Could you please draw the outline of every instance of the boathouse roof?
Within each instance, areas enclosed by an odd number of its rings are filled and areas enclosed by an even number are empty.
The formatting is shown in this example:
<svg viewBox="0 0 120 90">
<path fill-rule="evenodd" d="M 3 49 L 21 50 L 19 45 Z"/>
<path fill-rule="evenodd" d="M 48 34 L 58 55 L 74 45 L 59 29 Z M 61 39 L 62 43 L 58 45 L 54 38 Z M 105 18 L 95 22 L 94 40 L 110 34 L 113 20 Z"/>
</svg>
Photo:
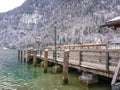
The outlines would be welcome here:
<svg viewBox="0 0 120 90">
<path fill-rule="evenodd" d="M 104 22 L 106 23 L 100 26 L 101 27 L 110 27 L 119 28 L 120 26 L 120 16 L 119 16 L 117 17 L 116 17 L 106 22 Z"/>
</svg>

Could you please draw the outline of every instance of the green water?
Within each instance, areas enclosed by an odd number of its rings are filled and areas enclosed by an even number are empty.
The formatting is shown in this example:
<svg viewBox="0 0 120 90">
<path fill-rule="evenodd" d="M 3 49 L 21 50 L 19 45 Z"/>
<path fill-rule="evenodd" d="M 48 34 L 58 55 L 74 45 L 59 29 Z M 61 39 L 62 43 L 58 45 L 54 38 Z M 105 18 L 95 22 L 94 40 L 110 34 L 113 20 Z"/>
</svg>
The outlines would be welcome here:
<svg viewBox="0 0 120 90">
<path fill-rule="evenodd" d="M 99 84 L 88 89 L 88 88 L 81 85 L 80 84 L 78 78 L 78 73 L 70 72 L 69 75 L 69 84 L 67 85 L 62 85 L 62 73 L 56 74 L 51 73 L 51 68 L 48 69 L 48 73 L 44 74 L 43 72 L 43 68 L 41 67 L 33 67 L 33 65 L 27 65 L 26 63 L 19 61 L 18 62 L 17 50 L 1 50 L 0 53 L 0 90 L 110 90 L 110 84 Z"/>
</svg>

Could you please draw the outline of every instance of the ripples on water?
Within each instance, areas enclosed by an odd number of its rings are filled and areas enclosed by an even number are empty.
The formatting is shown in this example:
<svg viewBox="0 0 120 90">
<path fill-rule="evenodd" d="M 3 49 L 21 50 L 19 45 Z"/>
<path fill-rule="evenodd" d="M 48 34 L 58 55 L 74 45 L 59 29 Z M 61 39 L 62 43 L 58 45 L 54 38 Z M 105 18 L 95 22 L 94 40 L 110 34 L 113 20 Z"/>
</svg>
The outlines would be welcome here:
<svg viewBox="0 0 120 90">
<path fill-rule="evenodd" d="M 17 52 L 16 50 L 1 50 L 0 53 L 0 90 L 110 90 L 110 86 L 103 85 L 99 85 L 95 87 L 89 89 L 83 86 L 81 86 L 78 80 L 78 75 L 73 73 L 69 74 L 69 84 L 67 85 L 62 85 L 62 74 L 53 74 L 51 73 L 51 69 L 50 67 L 47 74 L 44 74 L 43 72 L 43 68 L 39 67 L 35 67 L 34 69 L 33 65 L 27 65 L 26 63 L 19 61 L 18 63 L 18 59 Z"/>
</svg>

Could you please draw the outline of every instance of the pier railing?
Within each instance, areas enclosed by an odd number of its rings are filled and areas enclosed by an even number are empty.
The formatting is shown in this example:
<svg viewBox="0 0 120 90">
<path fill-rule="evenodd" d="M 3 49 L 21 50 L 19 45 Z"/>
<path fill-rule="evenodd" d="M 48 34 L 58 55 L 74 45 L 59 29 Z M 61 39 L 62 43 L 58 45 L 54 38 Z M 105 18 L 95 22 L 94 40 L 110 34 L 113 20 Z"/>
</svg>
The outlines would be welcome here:
<svg viewBox="0 0 120 90">
<path fill-rule="evenodd" d="M 69 53 L 69 67 L 73 67 L 80 70 L 84 70 L 98 74 L 110 77 L 112 77 L 118 63 L 120 56 L 120 50 L 113 50 L 113 49 L 111 50 L 107 49 L 93 50 L 89 49 L 88 51 L 88 49 L 84 50 L 86 49 L 82 49 L 80 50 L 70 50 Z M 64 50 L 57 50 L 57 51 L 56 55 L 58 64 L 63 64 L 64 56 Z M 53 58 L 53 51 L 55 50 L 48 50 L 48 57 L 49 61 L 54 62 L 55 62 Z"/>
<path fill-rule="evenodd" d="M 56 46 L 56 48 L 61 50 L 62 49 L 78 49 L 76 50 L 81 49 L 102 49 L 100 48 L 104 49 L 107 49 L 108 48 L 107 44 L 76 44 L 74 45 L 60 45 Z M 54 46 L 47 46 L 49 47 L 45 47 L 48 49 L 54 49 Z"/>
<path fill-rule="evenodd" d="M 46 49 L 44 50 L 36 51 L 29 53 L 29 49 L 27 52 L 26 58 L 27 62 L 30 58 L 28 57 L 31 56 L 35 59 L 32 60 L 35 62 L 34 64 L 36 65 L 36 58 L 38 58 L 43 59 L 45 63 L 45 60 L 51 62 L 52 62 L 63 65 L 63 66 L 66 65 L 65 60 L 67 59 L 68 64 L 67 66 L 78 69 L 79 70 L 85 71 L 93 73 L 100 75 L 103 75 L 104 76 L 113 78 L 112 83 L 112 85 L 115 84 L 116 80 L 119 79 L 120 81 L 120 76 L 119 72 L 120 68 L 120 49 L 77 49 L 79 50 L 73 49 L 67 49 L 69 50 L 63 49 L 57 49 L 56 53 L 55 57 L 56 55 L 56 60 L 54 60 L 54 49 Z M 33 55 L 34 53 L 34 57 Z M 37 54 L 37 57 L 36 56 Z"/>
</svg>

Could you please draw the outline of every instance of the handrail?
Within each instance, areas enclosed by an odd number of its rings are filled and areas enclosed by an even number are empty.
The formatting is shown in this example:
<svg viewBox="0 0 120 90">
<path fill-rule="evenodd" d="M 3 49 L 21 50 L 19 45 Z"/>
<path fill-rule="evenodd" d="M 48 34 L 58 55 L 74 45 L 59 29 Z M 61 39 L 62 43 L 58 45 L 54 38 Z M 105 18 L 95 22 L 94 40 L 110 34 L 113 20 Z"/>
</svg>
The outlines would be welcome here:
<svg viewBox="0 0 120 90">
<path fill-rule="evenodd" d="M 58 49 L 63 49 L 61 48 L 66 49 L 76 49 L 74 48 L 85 49 L 83 48 L 87 47 L 87 49 L 91 49 L 89 48 L 94 47 L 95 49 L 99 49 L 99 47 L 105 46 L 105 49 L 107 49 L 107 44 L 77 44 L 75 45 L 59 45 L 55 47 Z M 55 48 L 53 47 L 55 46 L 49 46 L 45 48 L 51 49 Z"/>
</svg>

